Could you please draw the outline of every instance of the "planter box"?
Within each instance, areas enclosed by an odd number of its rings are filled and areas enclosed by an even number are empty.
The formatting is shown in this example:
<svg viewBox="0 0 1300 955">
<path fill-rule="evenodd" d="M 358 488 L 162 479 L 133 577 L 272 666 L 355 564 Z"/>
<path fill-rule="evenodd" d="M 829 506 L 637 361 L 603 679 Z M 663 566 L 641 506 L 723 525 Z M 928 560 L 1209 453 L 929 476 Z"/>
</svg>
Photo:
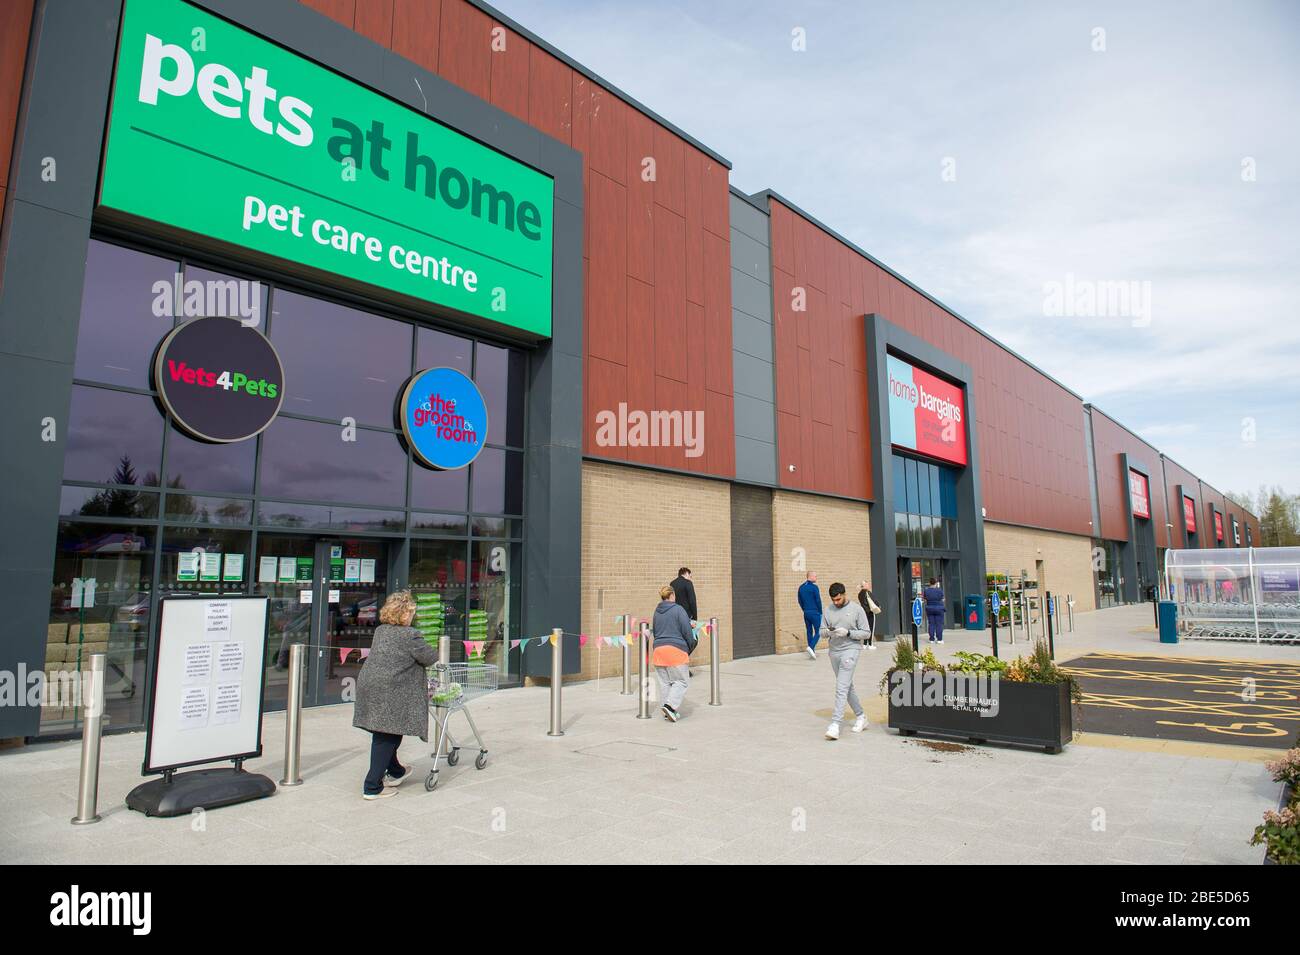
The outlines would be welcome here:
<svg viewBox="0 0 1300 955">
<path fill-rule="evenodd" d="M 1059 753 L 1073 737 L 1072 710 L 1068 684 L 1034 684 L 1000 680 L 998 684 L 998 709 L 995 715 L 984 716 L 977 708 L 960 708 L 950 705 L 896 705 L 892 691 L 888 696 L 888 726 L 907 736 L 917 735 L 957 737 L 973 743 L 993 741 L 1042 747 L 1048 753 Z"/>
</svg>

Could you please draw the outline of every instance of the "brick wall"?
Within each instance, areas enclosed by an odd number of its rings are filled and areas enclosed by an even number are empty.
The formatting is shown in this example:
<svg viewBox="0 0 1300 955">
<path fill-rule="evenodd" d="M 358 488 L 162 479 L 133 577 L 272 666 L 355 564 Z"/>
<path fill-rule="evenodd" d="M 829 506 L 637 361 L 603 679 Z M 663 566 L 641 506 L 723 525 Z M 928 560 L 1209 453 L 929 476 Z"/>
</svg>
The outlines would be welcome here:
<svg viewBox="0 0 1300 955">
<path fill-rule="evenodd" d="M 1041 591 L 1051 590 L 1054 595 L 1071 595 L 1075 601 L 1075 612 L 1095 610 L 1094 578 L 1092 567 L 1092 546 L 1090 538 L 985 521 L 984 527 L 987 571 L 993 573 L 1018 574 L 1023 568 L 1033 575 L 1036 570 L 1036 560 L 1044 561 L 1043 573 L 1039 583 Z"/>
<path fill-rule="evenodd" d="M 606 635 L 618 633 L 612 618 L 623 612 L 646 618 L 658 603 L 658 589 L 669 582 L 683 564 L 692 569 L 701 617 L 719 616 L 722 630 L 722 660 L 731 660 L 731 590 L 730 485 L 726 482 L 658 472 L 627 466 L 588 461 L 583 463 L 582 633 Z M 600 676 L 617 677 L 621 672 L 621 651 L 587 642 L 580 679 L 588 679 Z M 706 663 L 709 656 L 708 640 L 702 640 L 692 659 Z M 597 609 L 603 589 L 603 611 Z"/>
<path fill-rule="evenodd" d="M 871 581 L 869 507 L 864 503 L 778 490 L 773 496 L 773 571 L 776 625 L 776 653 L 799 652 L 806 646 L 804 624 L 795 593 L 809 571 L 816 572 L 824 604 L 829 601 L 827 590 L 834 581 L 843 582 L 853 598 L 863 577 Z M 873 582 L 873 591 L 894 585 L 891 581 Z"/>
</svg>

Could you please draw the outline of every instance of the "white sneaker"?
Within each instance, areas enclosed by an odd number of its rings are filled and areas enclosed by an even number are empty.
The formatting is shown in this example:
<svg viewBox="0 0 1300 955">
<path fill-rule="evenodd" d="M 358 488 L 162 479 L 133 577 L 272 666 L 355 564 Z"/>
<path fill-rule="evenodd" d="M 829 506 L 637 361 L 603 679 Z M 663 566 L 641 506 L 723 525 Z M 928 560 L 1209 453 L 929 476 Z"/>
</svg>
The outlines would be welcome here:
<svg viewBox="0 0 1300 955">
<path fill-rule="evenodd" d="M 863 732 L 868 725 L 867 717 L 864 715 L 857 717 L 857 718 L 851 729 L 852 732 L 857 733 Z"/>
<path fill-rule="evenodd" d="M 376 800 L 397 795 L 397 790 L 392 787 L 386 787 L 378 793 L 372 794 L 363 794 L 363 798 L 368 801 Z"/>
<path fill-rule="evenodd" d="M 825 733 L 825 738 L 828 740 L 838 740 L 840 735 L 839 724 L 835 722 L 829 724 Z"/>
<path fill-rule="evenodd" d="M 810 646 L 806 648 L 808 654 L 811 659 L 816 660 L 816 653 L 815 649 Z"/>
<path fill-rule="evenodd" d="M 383 782 L 384 787 L 394 788 L 403 784 L 406 780 L 412 776 L 413 772 L 412 767 L 407 766 L 403 775 L 399 777 L 394 777 L 386 773 Z"/>
<path fill-rule="evenodd" d="M 874 643 L 868 643 L 866 646 L 867 649 L 874 652 L 877 648 Z"/>
</svg>

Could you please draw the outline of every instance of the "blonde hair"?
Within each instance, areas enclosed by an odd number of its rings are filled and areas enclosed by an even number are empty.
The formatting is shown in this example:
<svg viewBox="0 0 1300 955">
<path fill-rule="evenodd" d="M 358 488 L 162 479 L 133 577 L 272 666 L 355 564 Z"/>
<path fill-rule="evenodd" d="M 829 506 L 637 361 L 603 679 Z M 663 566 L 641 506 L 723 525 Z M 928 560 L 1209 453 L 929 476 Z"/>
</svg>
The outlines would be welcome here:
<svg viewBox="0 0 1300 955">
<path fill-rule="evenodd" d="M 416 603 L 409 590 L 399 590 L 389 595 L 385 601 L 379 613 L 380 623 L 391 625 L 404 626 L 408 624 L 408 619 L 416 608 Z"/>
<path fill-rule="evenodd" d="M 659 590 L 659 595 L 662 600 L 666 600 L 675 597 L 675 592 L 670 585 L 665 585 Z"/>
</svg>

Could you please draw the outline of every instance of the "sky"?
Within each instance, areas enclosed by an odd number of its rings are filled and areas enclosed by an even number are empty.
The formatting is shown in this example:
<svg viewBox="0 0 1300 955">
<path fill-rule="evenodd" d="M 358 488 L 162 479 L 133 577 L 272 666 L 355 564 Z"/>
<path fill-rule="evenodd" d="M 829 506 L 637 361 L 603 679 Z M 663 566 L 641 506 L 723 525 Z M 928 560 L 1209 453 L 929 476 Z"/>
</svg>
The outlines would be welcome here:
<svg viewBox="0 0 1300 955">
<path fill-rule="evenodd" d="M 1300 493 L 1300 33 L 1300 2 L 981 3 L 928 0 L 827 3 L 499 0 L 495 7 L 732 162 L 731 184 L 749 193 L 771 187 L 1125 425 L 1221 491 L 1255 491 L 1264 483 Z"/>
</svg>

